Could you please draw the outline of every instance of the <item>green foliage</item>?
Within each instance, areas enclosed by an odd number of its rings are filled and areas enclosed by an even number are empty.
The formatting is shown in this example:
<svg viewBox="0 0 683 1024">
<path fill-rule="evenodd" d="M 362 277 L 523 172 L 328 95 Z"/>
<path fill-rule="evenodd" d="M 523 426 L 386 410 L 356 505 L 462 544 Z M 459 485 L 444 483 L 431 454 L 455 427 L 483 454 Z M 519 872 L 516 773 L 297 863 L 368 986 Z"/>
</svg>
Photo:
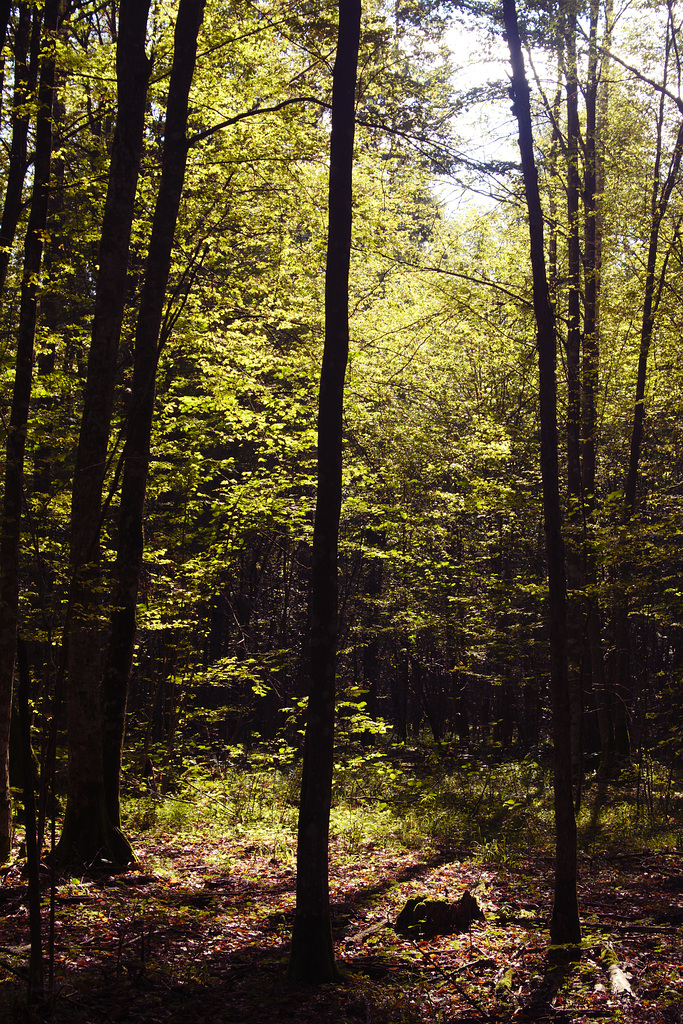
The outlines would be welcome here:
<svg viewBox="0 0 683 1024">
<path fill-rule="evenodd" d="M 143 831 L 153 829 L 164 832 L 170 829 L 191 832 L 195 830 L 225 832 L 235 835 L 248 835 L 265 842 L 290 832 L 295 823 L 296 771 L 283 772 L 278 756 L 266 752 L 253 758 L 247 768 L 243 749 L 225 750 L 225 757 L 220 763 L 211 765 L 191 764 L 175 779 L 176 791 L 165 794 L 150 792 L 126 802 L 126 820 L 131 827 Z"/>
<path fill-rule="evenodd" d="M 382 750 L 341 754 L 335 782 L 329 832 L 338 857 L 356 857 L 367 847 L 417 849 L 424 857 L 430 850 L 510 868 L 525 864 L 529 849 L 551 852 L 553 845 L 552 785 L 548 766 L 530 756 L 522 760 L 452 756 L 446 762 L 431 747 L 388 747 Z M 169 834 L 234 837 L 289 859 L 296 830 L 296 808 L 300 783 L 300 762 L 291 749 L 278 745 L 247 750 L 240 746 L 224 748 L 220 758 L 186 764 L 184 772 L 174 771 L 175 791 L 164 794 L 157 789 L 125 798 L 126 825 L 151 837 Z M 680 772 L 672 783 L 664 767 L 657 764 L 652 775 L 653 815 L 643 814 L 637 774 L 608 795 L 598 783 L 589 784 L 578 823 L 580 853 L 594 859 L 618 850 L 640 850 L 645 842 L 650 848 L 676 848 L 683 830 Z"/>
</svg>

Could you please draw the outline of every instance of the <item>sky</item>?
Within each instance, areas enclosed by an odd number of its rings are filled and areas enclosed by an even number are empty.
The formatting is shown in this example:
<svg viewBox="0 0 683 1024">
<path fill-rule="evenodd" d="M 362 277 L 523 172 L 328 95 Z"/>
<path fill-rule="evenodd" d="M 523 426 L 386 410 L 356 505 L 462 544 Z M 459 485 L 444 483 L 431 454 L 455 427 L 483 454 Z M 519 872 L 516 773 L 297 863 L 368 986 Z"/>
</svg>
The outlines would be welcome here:
<svg viewBox="0 0 683 1024">
<path fill-rule="evenodd" d="M 454 68 L 453 85 L 458 93 L 492 81 L 506 82 L 509 68 L 507 47 L 502 37 L 492 38 L 471 20 L 453 27 L 446 33 Z M 455 130 L 461 141 L 460 149 L 471 159 L 481 161 L 496 159 L 516 162 L 518 158 L 516 138 L 516 123 L 511 112 L 511 103 L 506 100 L 495 103 L 479 104 L 456 117 Z M 439 183 L 438 192 L 452 212 L 473 205 L 491 205 L 492 200 L 479 192 L 463 191 L 462 184 L 455 180 L 444 179 Z"/>
</svg>

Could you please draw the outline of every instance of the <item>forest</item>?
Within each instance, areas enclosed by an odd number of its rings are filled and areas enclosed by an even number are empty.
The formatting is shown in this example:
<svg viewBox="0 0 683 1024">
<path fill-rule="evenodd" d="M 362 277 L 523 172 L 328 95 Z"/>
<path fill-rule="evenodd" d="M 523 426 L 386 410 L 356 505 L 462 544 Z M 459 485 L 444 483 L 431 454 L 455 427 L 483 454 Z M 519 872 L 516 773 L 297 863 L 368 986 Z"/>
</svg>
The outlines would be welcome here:
<svg viewBox="0 0 683 1024">
<path fill-rule="evenodd" d="M 683 364 L 683 13 L 675 0 L 82 0 L 0 0 L 0 410 L 3 457 L 0 536 L 0 1021 L 111 1022 L 442 1024 L 617 1021 L 683 1022 Z"/>
</svg>

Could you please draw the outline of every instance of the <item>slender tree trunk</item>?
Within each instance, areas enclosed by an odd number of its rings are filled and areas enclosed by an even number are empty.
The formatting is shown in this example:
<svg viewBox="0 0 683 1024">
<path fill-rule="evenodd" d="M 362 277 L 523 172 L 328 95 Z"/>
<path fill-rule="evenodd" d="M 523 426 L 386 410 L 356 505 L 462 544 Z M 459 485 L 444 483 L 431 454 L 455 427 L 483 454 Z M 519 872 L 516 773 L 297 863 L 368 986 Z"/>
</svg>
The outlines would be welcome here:
<svg viewBox="0 0 683 1024">
<path fill-rule="evenodd" d="M 659 249 L 659 238 L 661 223 L 667 208 L 673 187 L 678 182 L 683 145 L 683 122 L 679 128 L 673 155 L 665 184 L 660 197 L 653 201 L 652 225 L 649 239 L 637 377 L 628 469 L 624 498 L 625 518 L 630 520 L 636 509 L 639 464 L 644 432 L 645 412 L 645 392 L 648 357 L 654 331 L 654 323 L 659 294 L 656 272 Z"/>
<path fill-rule="evenodd" d="M 570 9 L 566 15 L 567 77 L 566 81 L 567 103 L 567 202 L 568 224 L 568 318 L 566 351 L 568 404 L 567 415 L 567 454 L 569 517 L 580 522 L 581 478 L 579 447 L 580 423 L 580 378 L 581 322 L 581 260 L 579 230 L 579 200 L 580 194 L 579 149 L 578 77 L 576 36 L 576 13 Z"/>
<path fill-rule="evenodd" d="M 554 754 L 554 797 L 556 840 L 555 889 L 550 934 L 553 945 L 578 944 L 581 934 L 577 896 L 577 843 L 572 790 L 569 686 L 567 669 L 566 596 L 565 563 L 559 492 L 556 380 L 555 374 L 556 346 L 554 315 L 549 298 L 543 239 L 543 218 L 533 146 L 528 83 L 526 79 L 514 0 L 503 0 L 504 19 L 511 61 L 515 109 L 519 130 L 519 141 L 529 221 L 534 307 L 537 328 L 541 437 L 541 468 L 549 593 L 548 597 Z"/>
<path fill-rule="evenodd" d="M 683 121 L 679 126 L 668 170 L 662 184 L 661 171 L 665 109 L 665 96 L 662 92 L 659 111 L 657 151 L 655 161 L 651 202 L 651 223 L 648 245 L 635 398 L 623 511 L 625 538 L 624 549 L 628 552 L 630 540 L 627 533 L 637 510 L 639 465 L 644 433 L 645 413 L 645 392 L 649 354 L 654 332 L 655 317 L 663 286 L 667 263 L 658 273 L 657 268 L 660 246 L 660 230 L 672 193 L 680 178 L 680 168 L 683 155 Z M 615 625 L 615 750 L 620 757 L 629 758 L 631 751 L 629 720 L 629 710 L 631 699 L 629 622 L 630 595 L 629 591 L 632 572 L 632 556 L 627 554 L 622 564 L 616 604 Z"/>
<path fill-rule="evenodd" d="M 120 820 L 119 799 L 121 756 L 124 735 L 127 698 L 136 634 L 136 610 L 143 555 L 143 517 L 149 461 L 157 366 L 160 347 L 159 340 L 176 224 L 185 176 L 188 147 L 186 136 L 189 94 L 196 61 L 197 39 L 202 22 L 205 0 L 180 0 L 174 36 L 174 54 L 168 94 L 161 179 L 156 203 L 139 313 L 136 327 L 134 373 L 127 420 L 122 490 L 119 510 L 117 559 L 115 565 L 109 642 L 103 679 L 104 761 L 105 792 L 109 816 L 116 824 Z"/>
<path fill-rule="evenodd" d="M 567 554 L 566 558 L 568 591 L 567 623 L 568 629 L 568 664 L 570 695 L 570 713 L 573 775 L 576 787 L 575 806 L 580 806 L 582 780 L 583 712 L 582 656 L 583 622 L 581 595 L 583 588 L 583 537 L 582 490 L 580 455 L 580 400 L 581 390 L 580 367 L 581 339 L 581 256 L 579 230 L 579 200 L 580 196 L 578 83 L 576 14 L 571 3 L 565 14 L 567 63 L 567 202 L 568 224 L 568 313 L 566 355 L 567 379 L 567 483 L 568 487 Z"/>
<path fill-rule="evenodd" d="M 553 123 L 548 163 L 549 189 L 549 223 L 548 252 L 548 282 L 550 299 L 555 309 L 557 305 L 559 288 L 558 249 L 558 222 L 557 199 L 558 184 L 561 184 L 559 165 L 559 158 L 561 139 L 560 125 L 561 117 L 562 89 L 564 58 L 564 51 L 561 38 L 558 52 L 557 83 L 552 110 Z"/>
<path fill-rule="evenodd" d="M 312 558 L 310 683 L 298 832 L 296 910 L 289 967 L 290 978 L 297 982 L 322 983 L 336 978 L 329 905 L 328 846 L 333 762 L 338 614 L 337 558 L 342 491 L 342 420 L 344 385 L 349 339 L 348 285 L 352 223 L 352 181 L 356 78 L 361 16 L 361 0 L 339 0 L 339 31 L 333 78 L 332 126 L 330 149 L 329 212 L 325 297 L 325 339 L 319 398 L 318 437 L 318 483 Z"/>
<path fill-rule="evenodd" d="M 599 385 L 600 339 L 600 293 L 602 266 L 602 196 L 604 192 L 604 163 L 601 158 L 600 148 L 606 125 L 608 109 L 608 57 L 598 58 L 597 38 L 600 8 L 598 0 L 591 0 L 587 89 L 585 93 L 586 111 L 584 205 L 584 328 L 581 399 L 581 458 L 584 512 L 586 533 L 585 580 L 589 595 L 586 600 L 586 634 L 590 666 L 590 676 L 600 739 L 602 768 L 607 768 L 612 746 L 612 734 L 601 630 L 600 607 L 596 591 L 597 569 L 594 528 L 597 438 L 596 398 Z M 611 43 L 612 21 L 611 3 L 607 4 L 604 43 L 608 50 Z"/>
<path fill-rule="evenodd" d="M 9 731 L 18 620 L 19 572 L 24 461 L 33 372 L 34 345 L 37 317 L 39 285 L 47 217 L 52 147 L 52 130 L 51 115 L 54 91 L 55 67 L 53 39 L 58 20 L 59 0 L 47 0 L 44 16 L 44 53 L 41 66 L 35 149 L 33 191 L 25 244 L 16 355 L 16 369 L 6 447 L 4 505 L 0 536 L 0 857 L 7 859 L 11 840 L 11 801 L 9 787 Z"/>
<path fill-rule="evenodd" d="M 585 508 L 593 510 L 595 503 L 596 445 L 596 394 L 598 385 L 599 355 L 598 333 L 599 325 L 599 300 L 601 277 L 601 227 L 599 223 L 598 176 L 597 106 L 599 65 L 597 51 L 597 24 L 599 12 L 598 0 L 591 0 L 588 79 L 585 92 L 586 112 L 585 144 L 584 207 L 584 275 L 585 285 L 581 404 L 581 463 Z"/>
<path fill-rule="evenodd" d="M 100 547 L 102 496 L 113 405 L 116 364 L 125 305 L 130 237 L 142 151 L 145 110 L 151 64 L 145 52 L 149 0 L 121 0 L 117 48 L 117 81 L 118 111 L 101 236 L 95 306 L 84 403 L 74 475 L 71 516 L 71 585 L 68 635 L 67 720 L 69 755 L 68 793 L 64 827 L 58 848 L 61 862 L 90 862 L 100 855 L 115 863 L 126 863 L 134 858 L 130 846 L 118 829 L 120 821 L 107 815 L 102 765 L 101 664 L 102 632 L 99 609 L 102 578 Z"/>
<path fill-rule="evenodd" d="M 43 996 L 44 985 L 40 881 L 40 852 L 37 841 L 37 821 L 35 791 L 36 776 L 31 739 L 30 676 L 27 652 L 23 640 L 17 635 L 17 662 L 18 672 L 17 701 L 19 708 L 20 740 L 22 759 L 24 816 L 28 887 L 30 949 L 27 993 L 30 1006 Z"/>
<path fill-rule="evenodd" d="M 11 121 L 12 127 L 8 173 L 0 232 L 0 302 L 4 296 L 7 269 L 21 206 L 22 189 L 26 170 L 26 154 L 29 123 L 29 99 L 32 91 L 28 62 L 28 55 L 31 30 L 31 9 L 28 2 L 21 5 L 14 43 L 14 74 L 15 78 Z M 4 650 L 0 647 L 0 744 L 0 860 L 4 861 L 10 853 L 12 822 L 9 770 L 9 742 L 15 655 L 10 635 L 8 645 Z M 2 629 L 3 614 L 0 609 L 0 629 Z"/>
<path fill-rule="evenodd" d="M 1 53 L 6 43 L 12 5 L 11 0 L 0 0 L 0 117 L 2 114 L 5 66 L 5 59 Z"/>
<path fill-rule="evenodd" d="M 12 247 L 21 210 L 22 194 L 27 165 L 27 142 L 30 114 L 30 99 L 35 87 L 35 81 L 28 61 L 31 36 L 32 14 L 40 25 L 40 17 L 34 5 L 26 0 L 20 7 L 14 43 L 14 86 L 11 121 L 12 125 L 8 172 L 0 231 L 0 297 L 4 296 L 5 285 Z"/>
</svg>

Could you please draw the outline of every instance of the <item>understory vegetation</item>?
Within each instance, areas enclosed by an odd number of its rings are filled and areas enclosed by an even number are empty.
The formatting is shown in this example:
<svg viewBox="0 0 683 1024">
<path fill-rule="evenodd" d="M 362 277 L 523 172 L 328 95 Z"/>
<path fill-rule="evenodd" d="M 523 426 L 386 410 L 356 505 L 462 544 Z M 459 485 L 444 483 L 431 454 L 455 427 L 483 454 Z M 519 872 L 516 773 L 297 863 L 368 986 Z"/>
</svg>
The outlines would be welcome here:
<svg viewBox="0 0 683 1024">
<path fill-rule="evenodd" d="M 539 755 L 515 759 L 500 749 L 492 749 L 488 756 L 465 750 L 446 752 L 429 745 L 393 746 L 388 743 L 369 752 L 352 748 L 337 754 L 330 830 L 338 848 L 356 852 L 369 842 L 383 848 L 408 847 L 425 853 L 452 852 L 465 859 L 483 858 L 502 862 L 522 861 L 530 849 L 553 851 L 551 748 Z M 174 829 L 248 839 L 256 848 L 291 847 L 296 837 L 296 815 L 300 790 L 300 770 L 293 754 L 284 765 L 281 747 L 275 755 L 266 749 L 248 752 L 234 746 L 208 762 L 197 760 L 175 775 L 170 792 L 161 792 L 154 780 L 146 793 L 128 796 L 124 803 L 124 823 L 137 834 Z M 683 770 L 649 760 L 644 765 L 630 767 L 608 786 L 595 770 L 585 782 L 586 799 L 577 819 L 580 851 L 584 856 L 650 849 L 683 850 Z"/>
<path fill-rule="evenodd" d="M 465 749 L 440 750 L 427 740 L 407 746 L 386 742 L 370 752 L 352 744 L 340 751 L 331 821 L 330 868 L 333 932 L 343 979 L 319 990 L 292 986 L 283 979 L 294 904 L 298 762 L 267 750 L 226 748 L 211 758 L 188 759 L 170 791 L 161 793 L 152 779 L 146 792 L 127 791 L 124 801 L 125 826 L 133 838 L 139 870 L 114 876 L 103 871 L 55 880 L 54 994 L 33 1012 L 57 1021 L 197 1022 L 335 1021 L 344 1024 L 424 1024 L 516 1020 L 678 1022 L 683 1012 L 683 774 L 657 763 L 629 770 L 608 785 L 588 774 L 584 802 L 578 821 L 583 940 L 579 961 L 554 960 L 547 948 L 553 848 L 551 771 L 547 751 L 518 760 L 493 747 L 485 757 Z M 25 918 L 20 861 L 4 869 L 0 900 L 6 923 L 0 947 L 0 1021 L 31 1019 L 24 1000 Z M 486 917 L 466 934 L 407 940 L 392 927 L 409 896 L 456 900 L 468 888 Z M 632 990 L 616 995 L 610 988 L 610 964 L 623 971 Z M 42 884 L 46 926 L 51 899 L 48 866 Z"/>
</svg>

